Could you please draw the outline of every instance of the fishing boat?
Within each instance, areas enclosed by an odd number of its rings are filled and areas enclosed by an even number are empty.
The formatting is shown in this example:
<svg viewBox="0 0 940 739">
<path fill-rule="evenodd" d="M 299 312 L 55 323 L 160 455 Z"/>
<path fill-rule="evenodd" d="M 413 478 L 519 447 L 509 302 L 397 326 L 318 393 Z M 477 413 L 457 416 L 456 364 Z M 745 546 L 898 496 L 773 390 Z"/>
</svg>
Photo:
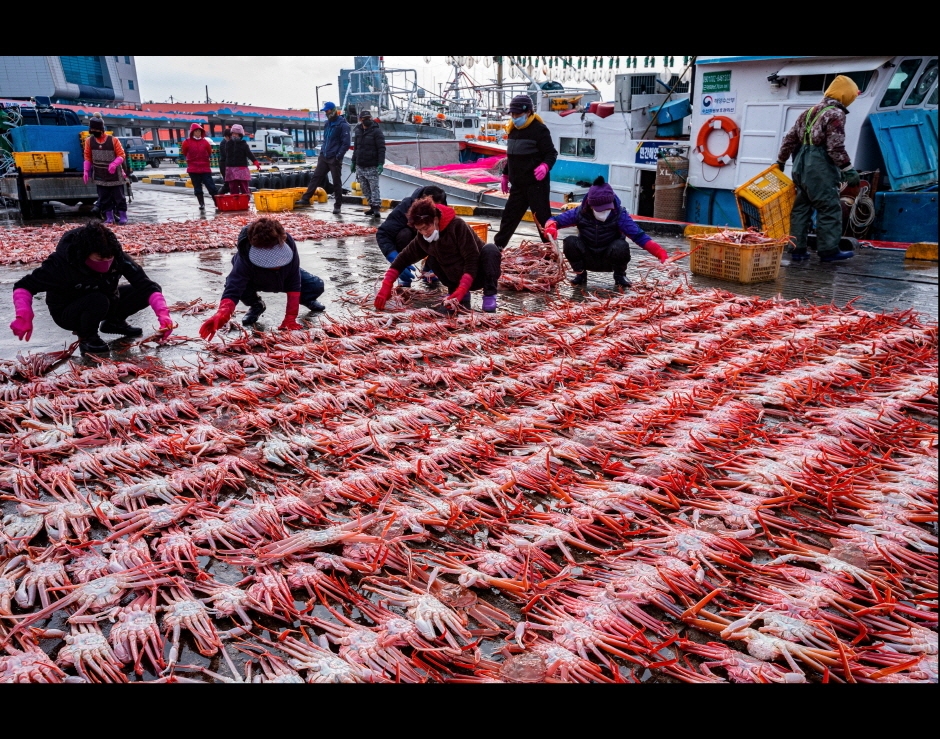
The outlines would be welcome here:
<svg viewBox="0 0 940 739">
<path fill-rule="evenodd" d="M 597 88 L 570 88 L 554 80 L 538 81 L 519 66 L 521 82 L 477 88 L 479 96 L 501 95 L 504 102 L 522 90 L 532 96 L 536 110 L 549 128 L 560 157 L 551 171 L 551 200 L 554 208 L 579 201 L 597 175 L 605 176 L 630 212 L 641 218 L 735 227 L 742 226 L 734 191 L 774 163 L 784 135 L 802 112 L 817 103 L 834 75 L 847 74 L 859 85 L 860 95 L 850 108 L 846 126 L 846 149 L 867 185 L 847 199 L 854 234 L 871 240 L 902 243 L 937 240 L 937 56 L 758 57 L 695 57 L 680 71 L 637 70 L 614 77 L 614 100 L 605 102 Z M 505 156 L 505 145 L 498 121 L 486 120 L 479 129 L 449 141 L 431 141 L 429 136 L 391 143 L 381 183 L 383 196 L 395 199 L 409 195 L 417 186 L 434 183 L 446 189 L 450 203 L 499 207 L 505 203 L 495 170 L 487 182 L 460 177 L 459 164 L 474 172 L 476 161 Z M 675 163 L 682 197 L 658 183 L 664 160 Z M 661 207 L 667 194 L 678 207 L 665 216 Z"/>
</svg>

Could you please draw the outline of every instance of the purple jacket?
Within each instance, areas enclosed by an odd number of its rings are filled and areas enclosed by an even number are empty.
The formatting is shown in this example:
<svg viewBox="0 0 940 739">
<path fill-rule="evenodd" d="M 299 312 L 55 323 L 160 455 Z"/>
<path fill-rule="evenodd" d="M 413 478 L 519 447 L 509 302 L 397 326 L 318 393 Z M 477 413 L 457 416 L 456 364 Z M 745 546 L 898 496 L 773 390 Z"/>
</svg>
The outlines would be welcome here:
<svg viewBox="0 0 940 739">
<path fill-rule="evenodd" d="M 565 211 L 552 218 L 560 229 L 573 226 L 579 226 L 579 234 L 593 245 L 592 235 L 586 231 L 596 223 L 599 228 L 603 223 L 596 220 L 589 206 L 582 203 L 576 208 Z M 620 233 L 634 241 L 637 245 L 643 247 L 652 239 L 635 223 L 621 203 L 620 199 L 615 194 L 615 213 L 619 213 L 616 223 L 619 228 Z M 606 244 L 598 244 L 598 246 L 606 246 Z M 608 222 L 603 222 L 605 226 Z"/>
</svg>

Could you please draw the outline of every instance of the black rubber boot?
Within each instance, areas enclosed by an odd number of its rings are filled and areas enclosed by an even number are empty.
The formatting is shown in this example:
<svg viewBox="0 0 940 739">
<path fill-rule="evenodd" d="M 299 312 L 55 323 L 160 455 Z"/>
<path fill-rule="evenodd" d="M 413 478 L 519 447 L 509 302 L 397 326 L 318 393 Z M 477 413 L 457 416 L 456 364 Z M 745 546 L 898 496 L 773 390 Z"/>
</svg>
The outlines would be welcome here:
<svg viewBox="0 0 940 739">
<path fill-rule="evenodd" d="M 613 275 L 614 282 L 616 287 L 622 288 L 626 288 L 630 287 L 630 283 L 627 279 L 624 273 L 614 272 Z"/>
<path fill-rule="evenodd" d="M 575 275 L 576 276 L 568 281 L 572 285 L 582 285 L 586 284 L 587 280 L 587 271 L 583 270 Z"/>
<path fill-rule="evenodd" d="M 264 302 L 259 300 L 259 302 L 250 306 L 248 311 L 242 321 L 243 326 L 250 326 L 255 324 L 263 313 L 266 311 L 266 306 Z"/>
<path fill-rule="evenodd" d="M 110 347 L 101 338 L 97 333 L 88 336 L 80 340 L 79 346 L 80 354 L 85 355 L 90 353 L 95 354 L 106 354 L 110 352 Z"/>
<path fill-rule="evenodd" d="M 315 300 L 305 303 L 301 304 L 309 310 L 313 312 L 320 312 L 325 310 L 325 306 L 321 303 Z"/>
<path fill-rule="evenodd" d="M 100 332 L 108 334 L 116 334 L 128 337 L 138 337 L 143 335 L 143 329 L 129 325 L 126 320 L 121 321 L 113 320 L 105 320 L 100 325 Z"/>
</svg>

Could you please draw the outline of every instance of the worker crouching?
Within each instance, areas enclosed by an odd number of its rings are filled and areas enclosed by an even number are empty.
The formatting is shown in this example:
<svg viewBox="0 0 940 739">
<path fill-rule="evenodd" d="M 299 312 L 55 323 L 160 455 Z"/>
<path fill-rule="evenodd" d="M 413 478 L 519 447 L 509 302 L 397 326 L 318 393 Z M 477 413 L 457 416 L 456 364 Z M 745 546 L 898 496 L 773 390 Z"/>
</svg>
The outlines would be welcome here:
<svg viewBox="0 0 940 739">
<path fill-rule="evenodd" d="M 665 250 L 642 230 L 632 219 L 609 184 L 605 184 L 604 177 L 598 177 L 578 207 L 564 212 L 547 222 L 545 232 L 553 238 L 557 238 L 558 229 L 576 226 L 579 234 L 566 237 L 563 242 L 564 255 L 576 274 L 570 282 L 574 285 L 587 284 L 587 271 L 612 271 L 615 286 L 623 288 L 629 286 L 626 276 L 626 269 L 631 257 L 626 236 L 664 263 L 667 258 Z"/>
<path fill-rule="evenodd" d="M 238 237 L 237 250 L 232 260 L 233 267 L 226 280 L 224 291 L 216 314 L 202 324 L 199 335 L 208 340 L 231 319 L 238 300 L 250 307 L 241 323 L 246 326 L 254 325 L 267 309 L 258 292 L 287 292 L 287 307 L 280 329 L 299 329 L 303 328 L 296 320 L 301 305 L 312 311 L 322 311 L 325 307 L 316 300 L 324 291 L 323 280 L 301 269 L 299 256 L 294 239 L 286 233 L 281 223 L 273 218 L 262 217 L 242 229 Z"/>
<path fill-rule="evenodd" d="M 437 203 L 429 196 L 415 201 L 408 212 L 408 225 L 416 230 L 416 236 L 395 258 L 386 274 L 381 288 L 373 303 L 378 310 L 384 309 L 395 281 L 406 268 L 427 257 L 425 268 L 433 272 L 451 292 L 443 302 L 443 307 L 450 312 L 461 308 L 470 309 L 470 291 L 483 289 L 482 309 L 486 312 L 495 312 L 497 307 L 497 285 L 501 271 L 501 251 L 493 244 L 484 244 L 470 227 L 450 207 Z"/>
</svg>

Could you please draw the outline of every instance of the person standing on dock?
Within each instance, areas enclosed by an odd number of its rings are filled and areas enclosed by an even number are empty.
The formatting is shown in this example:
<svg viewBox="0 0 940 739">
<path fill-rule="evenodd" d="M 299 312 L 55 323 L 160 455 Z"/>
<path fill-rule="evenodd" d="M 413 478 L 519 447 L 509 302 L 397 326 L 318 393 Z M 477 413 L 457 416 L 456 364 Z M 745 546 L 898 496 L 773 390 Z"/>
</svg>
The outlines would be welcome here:
<svg viewBox="0 0 940 739">
<path fill-rule="evenodd" d="M 317 165 L 309 186 L 297 204 L 303 206 L 309 206 L 316 189 L 324 185 L 328 173 L 331 177 L 334 189 L 334 214 L 339 214 L 341 210 L 342 190 L 342 161 L 351 144 L 350 126 L 346 120 L 338 111 L 334 102 L 325 102 L 321 112 L 326 113 L 327 121 L 323 130 L 323 143 L 319 153 Z"/>
<path fill-rule="evenodd" d="M 223 139 L 219 146 L 218 158 L 219 168 L 223 183 L 218 194 L 223 195 L 229 193 L 229 185 L 225 178 L 225 174 L 227 162 L 226 156 L 227 154 L 227 145 L 232 139 L 231 129 L 227 127 L 223 130 Z"/>
<path fill-rule="evenodd" d="M 814 210 L 816 215 L 817 252 L 821 262 L 831 262 L 854 257 L 854 251 L 840 251 L 839 246 L 843 231 L 842 214 L 840 199 L 840 181 L 852 187 L 859 185 L 860 179 L 845 148 L 845 124 L 847 109 L 858 96 L 859 90 L 855 82 L 847 76 L 837 75 L 826 91 L 822 101 L 801 114 L 785 136 L 778 154 L 777 166 L 782 172 L 789 156 L 795 156 L 792 174 L 796 190 L 796 197 L 791 214 L 790 234 L 794 241 L 791 258 L 794 262 L 808 260 L 807 238 Z"/>
<path fill-rule="evenodd" d="M 124 252 L 115 234 L 99 221 L 92 221 L 81 227 L 65 231 L 54 252 L 37 268 L 14 283 L 13 298 L 16 318 L 9 327 L 19 339 L 29 341 L 33 328 L 32 297 L 44 291 L 51 318 L 57 325 L 78 335 L 80 354 L 107 354 L 111 347 L 100 338 L 99 332 L 130 337 L 142 336 L 142 329 L 128 324 L 126 318 L 149 305 L 158 318 L 160 330 L 168 337 L 174 326 L 160 286 L 148 277 L 140 265 Z M 122 276 L 130 284 L 118 285 Z"/>
<path fill-rule="evenodd" d="M 531 98 L 525 93 L 512 98 L 509 107 L 511 119 L 507 126 L 508 133 L 507 156 L 501 182 L 501 191 L 509 195 L 494 242 L 501 250 L 507 245 L 527 210 L 531 210 L 540 225 L 546 223 L 551 216 L 549 193 L 550 189 L 549 173 L 557 158 L 558 154 L 552 142 L 550 130 L 535 112 Z"/>
<path fill-rule="evenodd" d="M 191 124 L 188 138 L 182 143 L 181 154 L 186 160 L 188 173 L 200 211 L 205 211 L 203 187 L 207 190 L 214 202 L 218 192 L 213 178 L 210 164 L 212 144 L 205 136 L 205 131 L 201 124 L 195 122 Z"/>
<path fill-rule="evenodd" d="M 410 197 L 405 197 L 386 218 L 376 231 L 376 239 L 380 249 L 387 260 L 392 263 L 398 255 L 418 234 L 408 223 L 408 212 L 415 201 L 428 196 L 436 203 L 447 205 L 446 192 L 436 184 L 417 188 Z M 403 287 L 410 287 L 415 276 L 413 267 L 407 267 L 399 276 L 399 284 Z M 427 284 L 432 285 L 440 281 L 433 273 L 425 269 L 422 276 Z"/>
<path fill-rule="evenodd" d="M 268 217 L 261 217 L 241 229 L 237 242 L 236 252 L 232 259 L 232 269 L 227 278 L 217 312 L 202 324 L 199 336 L 209 341 L 218 330 L 230 321 L 239 299 L 250 308 L 242 320 L 244 326 L 253 326 L 267 309 L 258 292 L 287 292 L 286 312 L 279 329 L 295 330 L 304 328 L 296 320 L 301 305 L 314 312 L 323 311 L 326 307 L 316 300 L 325 291 L 322 279 L 301 269 L 296 243 L 278 220 Z"/>
<path fill-rule="evenodd" d="M 228 143 L 222 142 L 225 147 L 226 171 L 225 177 L 232 194 L 249 194 L 249 187 L 250 173 L 248 163 L 252 161 L 259 172 L 261 167 L 259 162 L 244 139 L 244 127 L 239 124 L 235 124 L 231 127 L 232 137 Z"/>
<path fill-rule="evenodd" d="M 630 260 L 630 249 L 625 237 L 628 237 L 663 263 L 667 258 L 667 252 L 635 223 L 610 186 L 602 177 L 598 177 L 578 207 L 563 212 L 547 222 L 544 231 L 548 235 L 557 240 L 558 229 L 574 226 L 578 228 L 578 235 L 567 236 L 563 243 L 563 253 L 576 274 L 570 282 L 574 285 L 586 285 L 588 271 L 612 271 L 615 286 L 625 288 L 630 285 L 626 277 L 626 267 Z"/>
<path fill-rule="evenodd" d="M 373 121 L 370 109 L 364 109 L 359 114 L 359 122 L 354 131 L 355 135 L 350 172 L 358 172 L 357 178 L 361 186 L 363 197 L 369 201 L 369 207 L 363 214 L 375 218 L 380 217 L 381 201 L 379 178 L 384 168 L 386 149 L 384 134 L 379 125 Z"/>
<path fill-rule="evenodd" d="M 84 182 L 94 181 L 98 194 L 97 208 L 105 215 L 105 222 L 109 224 L 117 223 L 123 225 L 127 223 L 127 203 L 124 191 L 125 187 L 125 179 L 123 165 L 127 156 L 119 140 L 113 136 L 106 134 L 103 119 L 95 112 L 89 123 L 89 135 L 84 141 Z"/>
</svg>

